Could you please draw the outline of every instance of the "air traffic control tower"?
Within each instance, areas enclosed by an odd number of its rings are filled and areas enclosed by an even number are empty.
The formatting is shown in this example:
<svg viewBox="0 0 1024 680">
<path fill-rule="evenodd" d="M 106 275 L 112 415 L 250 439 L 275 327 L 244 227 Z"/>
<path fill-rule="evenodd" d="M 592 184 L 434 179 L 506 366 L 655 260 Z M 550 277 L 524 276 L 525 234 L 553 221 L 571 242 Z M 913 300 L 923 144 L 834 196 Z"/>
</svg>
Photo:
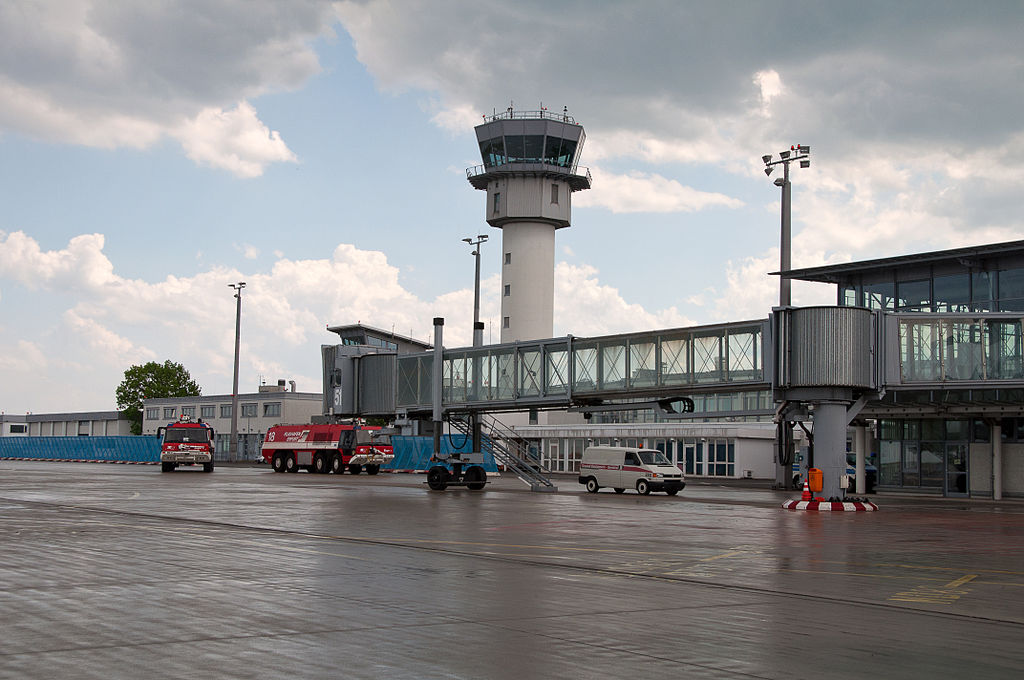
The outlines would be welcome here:
<svg viewBox="0 0 1024 680">
<path fill-rule="evenodd" d="M 475 128 L 483 164 L 467 169 L 468 180 L 474 188 L 487 192 L 486 219 L 491 226 L 502 229 L 501 343 L 549 338 L 553 335 L 554 248 L 556 229 L 570 226 L 572 192 L 591 188 L 590 172 L 576 165 L 585 141 L 585 132 L 564 109 L 561 114 L 547 111 L 515 111 L 511 107 L 504 112 L 485 117 L 485 122 Z"/>
</svg>

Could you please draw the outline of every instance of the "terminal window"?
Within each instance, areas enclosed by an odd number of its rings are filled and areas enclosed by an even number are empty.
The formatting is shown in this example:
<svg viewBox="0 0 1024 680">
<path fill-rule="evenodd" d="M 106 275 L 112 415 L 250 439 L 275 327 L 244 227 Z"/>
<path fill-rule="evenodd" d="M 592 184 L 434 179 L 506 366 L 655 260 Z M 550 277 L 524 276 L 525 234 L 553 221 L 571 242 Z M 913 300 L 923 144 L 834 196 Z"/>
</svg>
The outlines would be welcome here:
<svg viewBox="0 0 1024 680">
<path fill-rule="evenodd" d="M 147 408 L 145 417 L 149 420 L 155 420 L 159 418 L 159 408 Z"/>
<path fill-rule="evenodd" d="M 220 418 L 228 418 L 232 417 L 232 405 L 220 405 Z"/>
<path fill-rule="evenodd" d="M 559 199 L 558 184 L 551 184 L 551 204 L 559 204 Z"/>
<path fill-rule="evenodd" d="M 281 413 L 281 403 L 277 402 L 264 404 L 263 413 L 264 417 L 280 417 Z"/>
<path fill-rule="evenodd" d="M 201 418 L 211 418 L 215 417 L 215 406 L 201 406 Z"/>
<path fill-rule="evenodd" d="M 175 407 L 165 407 L 163 410 L 163 418 L 175 418 Z"/>
<path fill-rule="evenodd" d="M 507 251 L 504 255 L 504 262 L 506 265 L 511 263 L 511 253 Z"/>
<path fill-rule="evenodd" d="M 504 317 L 503 318 L 503 328 L 509 328 L 510 326 L 510 317 L 506 316 Z"/>
<path fill-rule="evenodd" d="M 257 416 L 257 405 L 253 403 L 249 404 L 242 404 L 240 416 L 248 418 Z"/>
<path fill-rule="evenodd" d="M 505 284 L 504 287 L 504 296 L 510 296 L 510 284 Z"/>
</svg>

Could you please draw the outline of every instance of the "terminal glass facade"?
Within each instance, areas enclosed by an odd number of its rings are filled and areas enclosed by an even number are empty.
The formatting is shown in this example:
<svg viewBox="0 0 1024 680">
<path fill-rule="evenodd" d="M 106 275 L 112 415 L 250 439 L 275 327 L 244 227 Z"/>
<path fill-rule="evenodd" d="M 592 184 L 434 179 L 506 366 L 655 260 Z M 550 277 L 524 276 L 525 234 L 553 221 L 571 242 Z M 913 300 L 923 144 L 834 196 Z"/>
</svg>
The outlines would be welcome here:
<svg viewBox="0 0 1024 680">
<path fill-rule="evenodd" d="M 961 271 L 955 272 L 909 269 L 904 276 L 898 268 L 883 272 L 858 274 L 839 284 L 838 304 L 842 306 L 862 306 L 877 310 L 924 312 L 1024 312 L 1024 268 L 1008 268 L 991 271 L 964 266 Z"/>
<path fill-rule="evenodd" d="M 578 473 L 583 451 L 589 446 L 617 446 L 656 449 L 661 451 L 673 464 L 681 469 L 685 475 L 699 477 L 736 477 L 735 439 L 729 438 L 695 438 L 613 437 L 551 437 L 541 441 L 542 462 L 551 472 L 564 473 Z"/>
</svg>

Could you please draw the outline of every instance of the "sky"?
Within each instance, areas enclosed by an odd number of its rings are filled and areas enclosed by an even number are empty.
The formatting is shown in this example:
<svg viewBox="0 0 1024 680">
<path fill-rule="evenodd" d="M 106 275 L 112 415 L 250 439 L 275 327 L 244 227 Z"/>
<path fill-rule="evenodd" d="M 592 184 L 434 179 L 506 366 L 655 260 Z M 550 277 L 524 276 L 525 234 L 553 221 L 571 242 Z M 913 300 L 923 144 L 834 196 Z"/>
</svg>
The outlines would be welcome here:
<svg viewBox="0 0 1024 680">
<path fill-rule="evenodd" d="M 792 169 L 794 268 L 1024 239 L 1021 187 L 1024 176 L 1024 5 L 1018 2 L 873 1 L 754 2 L 622 1 L 203 0 L 154 1 L 12 0 L 0 4 L 0 411 L 11 414 L 115 409 L 117 387 L 129 365 L 169 359 L 184 365 L 206 394 L 231 394 L 236 303 L 229 283 L 243 281 L 239 392 L 285 378 L 307 393 L 321 391 L 320 345 L 338 341 L 326 326 L 361 323 L 430 341 L 433 317 L 445 317 L 445 346 L 471 345 L 474 259 L 463 237 L 489 234 L 482 251 L 481 318 L 495 343 L 500 312 L 500 232 L 484 222 L 484 194 L 471 188 L 464 170 L 481 162 L 472 128 L 496 110 L 568 110 L 588 134 L 579 162 L 593 173 L 593 188 L 573 195 L 573 225 L 556 235 L 555 335 L 587 336 L 766 318 L 778 293 L 780 191 L 765 174 L 761 155 L 810 144 L 812 167 Z M 794 305 L 835 304 L 834 286 L 794 283 Z"/>
</svg>

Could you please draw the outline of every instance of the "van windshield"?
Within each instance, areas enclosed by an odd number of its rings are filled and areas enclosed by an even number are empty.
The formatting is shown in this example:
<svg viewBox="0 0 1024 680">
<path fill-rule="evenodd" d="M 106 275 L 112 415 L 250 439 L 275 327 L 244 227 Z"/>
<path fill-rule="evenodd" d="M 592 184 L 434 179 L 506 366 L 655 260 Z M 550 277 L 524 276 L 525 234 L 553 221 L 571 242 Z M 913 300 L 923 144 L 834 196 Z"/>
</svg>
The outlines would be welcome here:
<svg viewBox="0 0 1024 680">
<path fill-rule="evenodd" d="M 671 463 L 664 454 L 659 451 L 640 451 L 638 454 L 642 462 L 648 465 L 671 466 Z"/>
</svg>

